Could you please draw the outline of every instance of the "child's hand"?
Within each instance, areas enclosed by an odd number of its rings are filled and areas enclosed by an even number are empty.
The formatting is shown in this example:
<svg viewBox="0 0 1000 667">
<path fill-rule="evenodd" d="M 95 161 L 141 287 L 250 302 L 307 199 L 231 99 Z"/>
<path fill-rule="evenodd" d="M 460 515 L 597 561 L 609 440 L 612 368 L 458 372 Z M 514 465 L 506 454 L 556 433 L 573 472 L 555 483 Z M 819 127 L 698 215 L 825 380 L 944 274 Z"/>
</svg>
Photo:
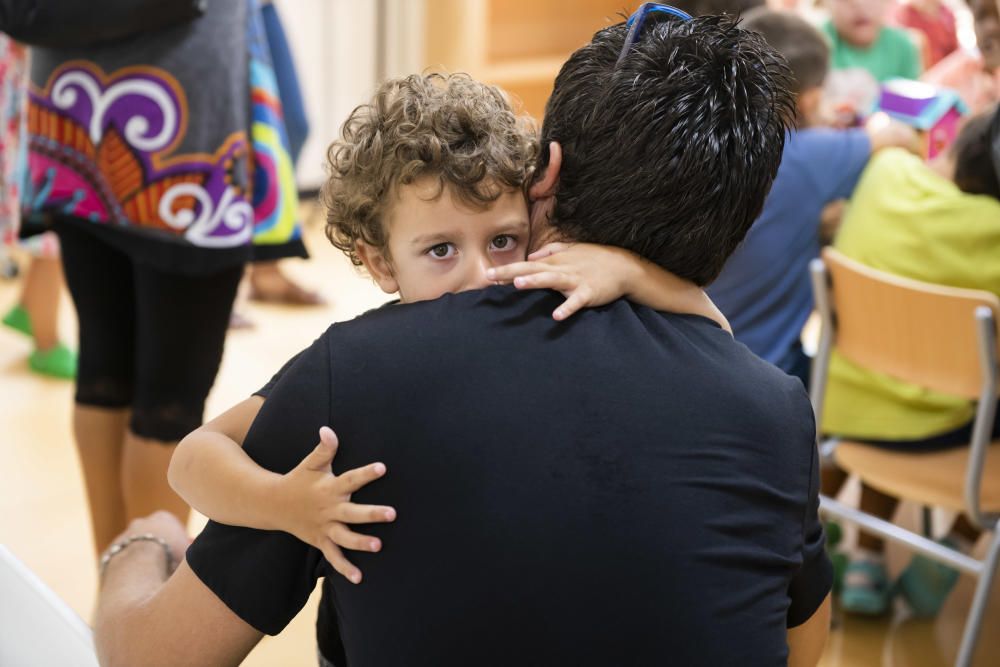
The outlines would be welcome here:
<svg viewBox="0 0 1000 667">
<path fill-rule="evenodd" d="M 582 308 L 601 306 L 621 297 L 663 311 L 699 315 L 713 320 L 731 335 L 732 330 L 727 320 L 701 288 L 622 248 L 590 244 L 552 243 L 529 255 L 527 260 L 487 270 L 487 278 L 499 282 L 512 282 L 519 289 L 547 288 L 559 291 L 568 298 L 552 313 L 555 320 L 564 320 Z"/>
<path fill-rule="evenodd" d="M 277 500 L 281 507 L 282 519 L 286 524 L 281 528 L 303 541 L 321 550 L 327 560 L 335 570 L 353 583 L 361 583 L 361 571 L 345 558 L 340 547 L 354 550 L 376 552 L 382 547 L 379 539 L 352 532 L 346 524 L 390 522 L 397 516 L 393 507 L 355 504 L 350 502 L 351 494 L 385 474 L 386 469 L 383 463 L 375 463 L 348 471 L 336 477 L 330 470 L 338 448 L 337 437 L 330 428 L 324 427 L 319 430 L 320 444 L 305 457 L 296 468 L 284 475 L 277 490 Z"/>
<path fill-rule="evenodd" d="M 583 308 L 601 306 L 627 294 L 626 285 L 637 273 L 635 256 L 623 249 L 592 244 L 576 243 L 551 243 L 528 256 L 527 260 L 489 269 L 486 278 L 499 282 L 512 282 L 519 289 L 551 289 L 561 292 L 567 300 L 553 312 L 553 319 L 564 320 Z"/>
<path fill-rule="evenodd" d="M 921 143 L 918 133 L 910 126 L 892 118 L 883 112 L 877 112 L 868 119 L 865 125 L 865 130 L 868 135 L 873 153 L 883 148 L 896 147 L 903 148 L 915 154 L 920 154 L 921 148 Z"/>
</svg>

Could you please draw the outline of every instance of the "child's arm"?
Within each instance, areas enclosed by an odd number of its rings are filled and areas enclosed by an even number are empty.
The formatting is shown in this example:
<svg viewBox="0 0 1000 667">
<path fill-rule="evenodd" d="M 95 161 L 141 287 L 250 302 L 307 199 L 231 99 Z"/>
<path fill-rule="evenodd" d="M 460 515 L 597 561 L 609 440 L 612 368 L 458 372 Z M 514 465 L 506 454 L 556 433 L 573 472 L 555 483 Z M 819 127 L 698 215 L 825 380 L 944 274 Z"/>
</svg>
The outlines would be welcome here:
<svg viewBox="0 0 1000 667">
<path fill-rule="evenodd" d="M 728 332 L 733 333 L 727 320 L 701 288 L 624 249 L 601 245 L 552 243 L 529 255 L 528 261 L 510 264 L 490 269 L 487 278 L 500 282 L 512 281 L 518 289 L 555 289 L 568 298 L 552 313 L 555 320 L 564 320 L 582 308 L 600 306 L 622 297 L 658 310 L 703 316 L 713 320 Z"/>
<path fill-rule="evenodd" d="M 319 549 L 338 572 L 357 584 L 361 578 L 361 572 L 345 559 L 339 547 L 367 551 L 378 551 L 381 546 L 376 538 L 352 532 L 345 524 L 385 522 L 395 519 L 395 510 L 391 507 L 359 505 L 350 502 L 351 494 L 385 473 L 385 466 L 379 462 L 335 476 L 330 466 L 337 451 L 337 437 L 326 427 L 320 430 L 320 443 L 296 468 L 283 475 L 261 468 L 243 451 L 242 442 L 265 399 L 255 396 L 240 403 L 185 437 L 177 447 L 168 469 L 168 479 L 175 491 L 195 509 L 218 522 L 267 530 L 282 530 Z"/>
</svg>

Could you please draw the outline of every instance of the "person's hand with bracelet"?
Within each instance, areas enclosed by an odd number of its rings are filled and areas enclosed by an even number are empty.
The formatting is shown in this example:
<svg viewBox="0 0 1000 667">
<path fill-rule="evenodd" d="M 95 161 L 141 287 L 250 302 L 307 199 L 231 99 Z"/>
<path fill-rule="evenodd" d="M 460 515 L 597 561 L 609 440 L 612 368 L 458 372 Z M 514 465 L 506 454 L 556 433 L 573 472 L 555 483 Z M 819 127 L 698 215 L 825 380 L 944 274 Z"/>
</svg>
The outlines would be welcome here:
<svg viewBox="0 0 1000 667">
<path fill-rule="evenodd" d="M 114 572 L 126 569 L 132 571 L 138 569 L 145 574 L 153 569 L 162 575 L 158 578 L 160 582 L 166 579 L 183 559 L 187 548 L 191 541 L 184 525 L 173 515 L 167 512 L 159 511 L 147 517 L 134 519 L 123 533 L 117 537 L 103 553 L 99 562 L 100 580 L 102 587 L 109 576 L 117 576 Z"/>
</svg>

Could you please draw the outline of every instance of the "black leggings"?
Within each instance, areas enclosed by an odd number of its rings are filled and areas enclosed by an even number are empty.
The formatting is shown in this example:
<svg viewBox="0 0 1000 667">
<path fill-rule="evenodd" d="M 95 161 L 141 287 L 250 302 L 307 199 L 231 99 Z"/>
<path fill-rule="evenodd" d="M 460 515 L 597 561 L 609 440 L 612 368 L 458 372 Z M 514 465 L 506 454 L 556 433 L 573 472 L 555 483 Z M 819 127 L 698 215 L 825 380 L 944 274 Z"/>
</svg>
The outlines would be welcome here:
<svg viewBox="0 0 1000 667">
<path fill-rule="evenodd" d="M 67 284 L 77 311 L 79 326 L 79 359 L 75 401 L 81 405 L 111 408 L 131 408 L 130 428 L 137 436 L 167 442 L 177 441 L 202 424 L 205 401 L 219 369 L 231 310 L 243 269 L 242 265 L 208 275 L 191 276 L 161 271 L 132 261 L 129 256 L 84 227 L 85 221 L 62 221 L 56 224 Z"/>
</svg>

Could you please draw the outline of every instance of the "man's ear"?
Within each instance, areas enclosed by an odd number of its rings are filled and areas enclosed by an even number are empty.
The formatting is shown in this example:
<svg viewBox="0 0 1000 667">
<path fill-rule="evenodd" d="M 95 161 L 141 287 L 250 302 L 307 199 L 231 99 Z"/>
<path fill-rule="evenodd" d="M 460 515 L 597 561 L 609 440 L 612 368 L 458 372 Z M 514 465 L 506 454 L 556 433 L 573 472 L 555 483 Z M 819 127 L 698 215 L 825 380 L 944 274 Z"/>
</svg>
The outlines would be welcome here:
<svg viewBox="0 0 1000 667">
<path fill-rule="evenodd" d="M 562 161 L 562 156 L 561 145 L 555 141 L 549 142 L 549 159 L 544 171 L 532 184 L 529 188 L 528 192 L 529 200 L 534 201 L 554 196 L 556 194 Z"/>
<path fill-rule="evenodd" d="M 398 284 L 393 274 L 391 265 L 385 256 L 384 251 L 359 240 L 356 244 L 356 253 L 368 272 L 381 289 L 389 295 L 399 291 Z"/>
</svg>

